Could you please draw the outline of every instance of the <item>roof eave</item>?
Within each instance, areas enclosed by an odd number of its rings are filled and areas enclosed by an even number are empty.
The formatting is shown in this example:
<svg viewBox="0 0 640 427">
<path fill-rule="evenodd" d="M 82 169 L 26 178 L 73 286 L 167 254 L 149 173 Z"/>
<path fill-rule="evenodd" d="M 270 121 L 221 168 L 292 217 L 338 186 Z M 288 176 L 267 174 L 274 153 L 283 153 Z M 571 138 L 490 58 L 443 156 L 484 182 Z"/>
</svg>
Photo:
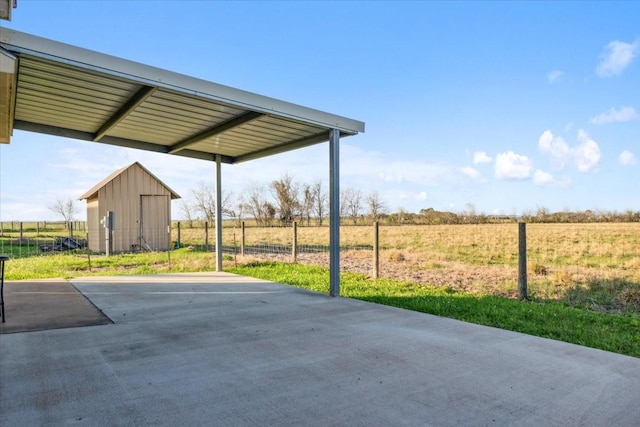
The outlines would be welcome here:
<svg viewBox="0 0 640 427">
<path fill-rule="evenodd" d="M 364 122 L 359 121 L 272 98 L 159 68 L 113 56 L 5 28 L 0 28 L 0 44 L 9 50 L 47 58 L 54 58 L 59 61 L 70 63 L 109 74 L 124 77 L 150 86 L 161 87 L 221 102 L 255 111 L 315 124 L 331 129 L 336 129 L 351 134 L 356 134 L 365 130 Z"/>
</svg>

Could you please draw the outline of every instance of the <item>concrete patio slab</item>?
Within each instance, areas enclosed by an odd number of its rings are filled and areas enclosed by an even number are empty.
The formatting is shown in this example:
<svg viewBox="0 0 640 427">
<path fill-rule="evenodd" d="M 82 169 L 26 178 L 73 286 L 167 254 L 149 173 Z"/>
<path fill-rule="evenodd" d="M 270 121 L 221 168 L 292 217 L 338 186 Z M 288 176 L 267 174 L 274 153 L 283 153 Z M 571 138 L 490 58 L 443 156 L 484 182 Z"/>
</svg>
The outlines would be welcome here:
<svg viewBox="0 0 640 427">
<path fill-rule="evenodd" d="M 399 426 L 403 425 L 468 426 L 637 426 L 640 419 L 640 359 L 350 299 L 335 298 L 269 282 L 221 273 L 73 279 L 73 284 L 115 324 L 0 335 L 0 425 L 207 425 L 243 426 L 284 425 L 337 426 Z"/>
</svg>

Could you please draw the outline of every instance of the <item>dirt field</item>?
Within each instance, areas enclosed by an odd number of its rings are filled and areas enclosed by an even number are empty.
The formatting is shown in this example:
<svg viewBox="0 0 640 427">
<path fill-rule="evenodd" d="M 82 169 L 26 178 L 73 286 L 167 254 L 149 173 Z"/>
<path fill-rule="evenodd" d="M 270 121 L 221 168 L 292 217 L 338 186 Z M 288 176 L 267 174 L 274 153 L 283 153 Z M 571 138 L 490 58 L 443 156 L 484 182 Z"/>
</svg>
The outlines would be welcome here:
<svg viewBox="0 0 640 427">
<path fill-rule="evenodd" d="M 379 277 L 397 279 L 477 293 L 517 297 L 518 234 L 516 224 L 496 225 L 411 226 L 380 227 Z M 640 299 L 640 223 L 621 224 L 530 224 L 527 228 L 527 262 L 529 295 L 547 299 L 565 299 L 568 293 L 586 289 L 614 288 L 629 300 Z M 341 227 L 341 270 L 372 275 L 374 259 L 371 227 Z M 290 239 L 290 230 L 274 228 L 257 238 L 259 229 L 248 230 L 247 235 L 253 243 L 276 241 L 285 245 Z M 323 229 L 305 228 L 297 232 L 299 246 L 318 244 L 324 240 Z M 302 253 L 298 252 L 297 262 L 328 266 L 329 253 Z M 289 262 L 293 259 L 290 253 L 253 255 L 247 259 L 271 259 Z"/>
</svg>

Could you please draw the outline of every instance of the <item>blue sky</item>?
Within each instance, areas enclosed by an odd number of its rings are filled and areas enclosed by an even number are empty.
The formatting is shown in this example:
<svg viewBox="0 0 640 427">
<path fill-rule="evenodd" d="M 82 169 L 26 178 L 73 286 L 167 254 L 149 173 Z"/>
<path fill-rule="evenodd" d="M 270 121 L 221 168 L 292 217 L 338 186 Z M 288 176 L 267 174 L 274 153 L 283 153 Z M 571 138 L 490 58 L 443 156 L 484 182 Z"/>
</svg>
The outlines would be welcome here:
<svg viewBox="0 0 640 427">
<path fill-rule="evenodd" d="M 462 212 L 472 204 L 477 212 L 517 214 L 542 207 L 552 210 L 640 210 L 640 2 L 307 2 L 119 1 L 19 1 L 11 22 L 1 21 L 3 26 L 364 121 L 367 132 L 341 141 L 341 186 L 359 189 L 364 195 L 377 190 L 392 211 L 418 212 L 422 207 Z M 74 199 L 117 168 L 139 161 L 187 200 L 193 188 L 213 182 L 216 165 L 206 162 L 16 131 L 9 145 L 0 146 L 0 221 L 59 219 L 49 208 L 58 199 Z M 237 196 L 249 187 L 265 185 L 287 173 L 299 182 L 328 181 L 328 143 L 241 165 L 223 165 L 223 190 Z M 179 202 L 174 206 L 173 217 L 180 218 Z M 84 218 L 84 202 L 78 202 L 80 218 Z"/>
</svg>

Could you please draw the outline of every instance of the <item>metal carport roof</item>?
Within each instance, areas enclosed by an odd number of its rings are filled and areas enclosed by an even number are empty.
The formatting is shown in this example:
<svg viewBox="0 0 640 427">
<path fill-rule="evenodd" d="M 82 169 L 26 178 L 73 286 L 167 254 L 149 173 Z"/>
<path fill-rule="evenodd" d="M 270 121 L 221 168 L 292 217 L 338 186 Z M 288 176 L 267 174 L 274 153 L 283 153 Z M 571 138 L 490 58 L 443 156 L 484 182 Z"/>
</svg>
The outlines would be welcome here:
<svg viewBox="0 0 640 427">
<path fill-rule="evenodd" d="M 220 223 L 220 164 L 241 162 L 300 148 L 326 141 L 330 141 L 330 244 L 331 294 L 339 294 L 339 138 L 365 132 L 363 122 L 237 89 L 143 64 L 5 28 L 0 28 L 0 142 L 9 143 L 14 129 L 214 161 L 216 165 L 217 222 Z M 216 227 L 218 267 L 221 271 L 221 227 Z"/>
<path fill-rule="evenodd" d="M 8 29 L 0 28 L 0 42 L 3 79 L 3 103 L 7 113 L 2 116 L 5 142 L 9 141 L 12 128 L 202 159 L 213 160 L 218 153 L 224 163 L 236 163 L 327 141 L 330 129 L 339 129 L 341 138 L 364 131 L 365 123 L 173 72 Z"/>
</svg>

